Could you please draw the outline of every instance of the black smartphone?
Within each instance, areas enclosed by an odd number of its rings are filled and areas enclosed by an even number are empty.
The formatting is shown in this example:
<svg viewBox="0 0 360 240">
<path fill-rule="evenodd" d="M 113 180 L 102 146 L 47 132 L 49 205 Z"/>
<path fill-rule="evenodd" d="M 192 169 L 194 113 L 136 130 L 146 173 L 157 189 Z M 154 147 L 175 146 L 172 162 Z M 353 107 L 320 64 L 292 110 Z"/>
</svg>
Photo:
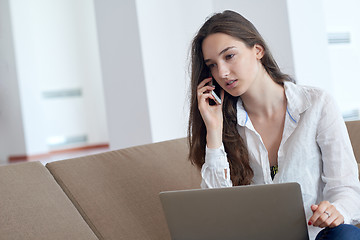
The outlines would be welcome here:
<svg viewBox="0 0 360 240">
<path fill-rule="evenodd" d="M 212 83 L 215 87 L 215 89 L 211 91 L 212 96 L 216 99 L 214 100 L 210 99 L 210 105 L 221 105 L 222 102 L 220 96 L 221 96 L 220 93 L 221 88 L 219 84 L 218 84 L 214 78 L 213 76 L 212 78 Z"/>
</svg>

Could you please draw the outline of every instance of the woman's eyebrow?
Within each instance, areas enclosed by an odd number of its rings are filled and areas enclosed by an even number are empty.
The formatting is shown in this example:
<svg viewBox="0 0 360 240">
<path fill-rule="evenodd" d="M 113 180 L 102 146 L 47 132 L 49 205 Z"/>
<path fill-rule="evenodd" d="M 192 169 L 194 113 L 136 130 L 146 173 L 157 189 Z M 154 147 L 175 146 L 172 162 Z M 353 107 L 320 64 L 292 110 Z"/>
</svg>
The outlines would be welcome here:
<svg viewBox="0 0 360 240">
<path fill-rule="evenodd" d="M 229 47 L 228 47 L 222 50 L 219 54 L 219 56 L 231 49 L 233 48 L 237 48 L 235 46 L 231 46 Z M 206 59 L 205 62 L 206 63 L 212 60 L 210 59 Z"/>
<path fill-rule="evenodd" d="M 232 47 L 228 47 L 223 50 L 219 53 L 219 56 L 226 52 L 227 51 L 233 48 L 237 48 L 234 46 L 230 46 Z"/>
</svg>

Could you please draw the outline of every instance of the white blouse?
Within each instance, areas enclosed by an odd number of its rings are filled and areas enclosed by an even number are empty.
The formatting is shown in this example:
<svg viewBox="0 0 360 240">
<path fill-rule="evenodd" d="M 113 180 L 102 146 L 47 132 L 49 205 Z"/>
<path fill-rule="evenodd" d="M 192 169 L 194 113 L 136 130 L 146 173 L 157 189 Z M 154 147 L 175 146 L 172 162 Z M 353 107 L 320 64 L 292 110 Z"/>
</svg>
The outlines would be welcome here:
<svg viewBox="0 0 360 240">
<path fill-rule="evenodd" d="M 254 128 L 244 108 L 240 97 L 237 106 L 237 117 L 239 134 L 247 145 L 251 167 L 254 173 L 252 184 L 266 184 L 290 182 L 298 182 L 301 186 L 305 212 L 307 219 L 312 216 L 311 205 L 326 200 L 333 204 L 345 219 L 345 223 L 356 224 L 360 222 L 360 185 L 358 175 L 358 169 L 345 124 L 333 98 L 320 89 L 296 85 L 290 82 L 285 82 L 284 87 L 287 100 L 287 111 L 281 143 L 278 152 L 278 172 L 272 181 L 267 150 L 259 134 Z M 229 174 L 224 174 L 230 172 L 224 145 L 217 149 L 206 148 L 205 162 L 202 167 L 201 173 L 202 177 L 201 188 L 231 187 L 232 183 Z M 316 234 L 322 229 L 317 227 L 309 226 L 310 239 L 315 239 Z"/>
</svg>

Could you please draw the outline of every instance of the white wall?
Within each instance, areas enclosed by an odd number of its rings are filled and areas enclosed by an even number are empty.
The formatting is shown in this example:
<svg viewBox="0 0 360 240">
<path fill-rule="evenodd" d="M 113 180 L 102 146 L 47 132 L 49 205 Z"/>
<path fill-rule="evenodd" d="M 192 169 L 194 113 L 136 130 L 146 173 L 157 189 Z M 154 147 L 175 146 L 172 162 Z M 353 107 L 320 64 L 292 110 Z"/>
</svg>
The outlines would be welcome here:
<svg viewBox="0 0 360 240">
<path fill-rule="evenodd" d="M 12 0 L 10 3 L 10 10 L 13 29 L 13 35 L 15 54 L 17 72 L 21 103 L 22 114 L 26 146 L 26 151 L 22 154 L 35 154 L 47 152 L 45 127 L 42 117 L 43 115 L 41 97 L 41 88 L 39 80 L 38 69 L 42 67 L 38 65 L 40 58 L 37 49 L 42 50 L 41 45 L 36 45 L 38 44 L 37 40 L 42 38 L 32 30 L 37 27 L 34 20 L 38 15 L 34 14 L 31 10 L 33 6 L 31 1 L 24 2 L 19 0 Z M 43 32 L 41 35 L 47 36 Z M 46 65 L 42 68 L 46 69 Z"/>
<path fill-rule="evenodd" d="M 278 64 L 284 73 L 289 74 L 294 77 L 298 84 L 314 86 L 322 88 L 333 94 L 332 83 L 330 79 L 328 54 L 327 49 L 327 38 L 325 28 L 325 24 L 321 1 L 306 0 L 302 1 L 284 0 L 274 0 L 270 1 L 258 0 L 213 0 L 215 11 L 221 11 L 228 9 L 235 10 L 251 21 L 262 35 L 267 42 Z"/>
<path fill-rule="evenodd" d="M 7 88 L 13 88 L 12 96 L 14 105 L 19 104 L 16 119 L 24 119 L 24 131 L 27 153 L 31 154 L 45 151 L 44 138 L 62 132 L 80 134 L 85 131 L 96 132 L 89 135 L 89 141 L 95 143 L 108 138 L 106 128 L 97 126 L 107 125 L 111 148 L 115 149 L 186 136 L 188 107 L 187 96 L 189 78 L 187 58 L 191 41 L 197 30 L 204 22 L 206 17 L 215 12 L 232 9 L 242 14 L 254 23 L 269 45 L 275 58 L 283 71 L 294 76 L 300 84 L 314 85 L 332 91 L 332 85 L 329 81 L 325 31 L 321 7 L 321 0 L 314 1 L 260 0 L 200 0 L 196 1 L 136 0 L 80 1 L 60 0 L 56 1 L 38 0 L 25 1 L 11 0 L 11 15 L 6 15 L 7 0 L 0 0 L 2 5 L 1 11 L 2 24 L 8 27 L 7 31 L 13 26 L 15 57 L 11 55 L 11 34 L 2 36 L 0 49 L 6 52 L 5 67 L 0 68 L 0 76 L 5 75 L 6 79 L 18 79 L 20 90 L 16 90 L 17 86 L 7 83 Z M 41 98 L 42 91 L 63 88 L 83 88 L 83 99 L 72 100 L 71 108 L 64 107 L 60 101 L 43 102 Z M 83 111 L 76 119 L 67 118 L 59 120 L 62 115 L 68 116 Z M 18 136 L 21 136 L 22 129 L 17 127 Z M 105 97 L 106 112 L 104 108 L 103 97 Z M 65 124 L 71 126 L 65 129 Z"/>
<path fill-rule="evenodd" d="M 33 0 L 29 1 L 15 0 L 1 0 L 1 37 L 0 47 L 2 51 L 0 68 L 1 80 L 1 95 L 6 98 L 0 110 L 7 117 L 1 117 L 0 127 L 4 129 L 4 133 L 11 131 L 8 135 L 0 134 L 5 140 L 0 141 L 9 141 L 13 135 L 20 139 L 15 143 L 1 144 L 0 155 L 5 161 L 9 156 L 18 155 L 30 155 L 46 153 L 52 149 L 47 140 L 51 137 L 63 136 L 61 137 L 87 136 L 87 141 L 81 145 L 108 143 L 99 53 L 95 20 L 94 6 L 92 1 L 83 0 L 79 1 L 63 0 Z M 48 99 L 44 98 L 43 93 L 47 91 L 60 91 L 67 89 L 81 89 L 82 97 Z M 12 108 L 10 113 L 8 107 Z"/>
<path fill-rule="evenodd" d="M 96 25 L 94 1 L 85 0 L 77 1 L 67 0 L 72 9 L 72 15 L 74 20 L 71 24 L 75 27 L 75 32 L 73 40 L 76 41 L 78 70 L 78 79 L 80 80 L 83 91 L 83 98 L 84 122 L 80 123 L 85 126 L 86 132 L 88 136 L 88 144 L 108 143 L 109 139 L 107 126 L 104 91 L 101 68 L 99 46 Z"/>
<path fill-rule="evenodd" d="M 327 39 L 326 28 L 323 9 L 321 0 L 305 0 L 299 1 L 287 0 L 292 46 L 296 76 L 299 84 L 314 86 L 324 89 L 331 94 L 333 94 L 333 84 L 330 75 L 330 66 L 327 45 Z"/>
<path fill-rule="evenodd" d="M 268 45 L 272 54 L 283 72 L 292 76 L 295 76 L 295 70 L 292 49 L 291 36 L 289 23 L 289 19 L 286 0 L 274 0 L 270 1 L 260 0 L 213 0 L 214 4 L 214 10 L 217 12 L 221 12 L 225 10 L 233 10 L 239 13 L 252 22 L 263 37 Z"/>
<path fill-rule="evenodd" d="M 189 61 L 188 57 L 191 41 L 196 32 L 205 21 L 208 16 L 215 12 L 231 9 L 239 12 L 250 18 L 263 34 L 283 70 L 294 76 L 294 70 L 291 47 L 291 43 L 287 12 L 287 6 L 285 0 L 278 0 L 269 2 L 249 0 L 239 2 L 235 0 L 193 1 L 177 1 L 155 0 L 151 1 L 137 0 L 137 11 L 145 79 L 152 136 L 153 142 L 182 137 L 186 136 L 188 112 L 188 92 L 189 74 L 187 73 Z M 276 26 L 276 31 L 283 34 L 274 34 L 274 26 Z M 275 11 L 277 17 L 273 17 Z M 259 4 L 263 5 L 259 9 Z"/>
<path fill-rule="evenodd" d="M 166 140 L 186 136 L 188 105 L 187 98 L 189 78 L 187 56 L 192 38 L 208 16 L 215 12 L 231 9 L 237 11 L 254 23 L 267 42 L 281 69 L 285 72 L 295 77 L 299 83 L 329 88 L 324 72 L 328 66 L 325 60 L 318 56 L 314 49 L 324 50 L 326 46 L 313 46 L 313 42 L 323 44 L 322 32 L 317 29 L 324 26 L 316 12 L 320 6 L 318 2 L 313 4 L 315 8 L 308 16 L 307 22 L 320 21 L 304 30 L 297 19 L 300 15 L 295 9 L 306 9 L 303 14 L 307 12 L 311 1 L 288 5 L 288 0 L 275 0 L 271 1 L 257 0 L 230 0 L 196 1 L 136 0 L 136 4 L 132 1 L 105 1 L 97 0 L 95 3 L 102 61 L 103 76 L 105 88 L 108 124 L 110 133 L 110 141 L 112 148 L 119 148 L 141 144 Z M 309 37 L 300 34 L 311 34 L 311 40 L 302 38 Z M 124 98 L 129 100 L 124 104 L 118 105 Z M 130 80 L 136 78 L 135 83 Z M 129 80 L 134 84 L 129 85 Z M 139 132 L 139 126 L 143 127 Z M 304 42 L 306 47 L 304 52 Z M 122 95 L 117 94 L 121 91 Z"/>
<path fill-rule="evenodd" d="M 144 72 L 139 35 L 139 29 L 135 1 L 129 0 L 118 1 L 114 0 L 102 1 L 104 0 L 94 0 L 101 60 L 107 117 L 107 123 L 109 131 L 110 148 L 115 149 L 148 143 L 152 142 L 149 112 L 147 100 L 148 101 L 144 76 Z"/>
<path fill-rule="evenodd" d="M 9 0 L 0 0 L 0 164 L 5 163 L 9 154 L 14 155 L 19 155 L 24 153 L 26 148 L 24 137 L 23 121 L 21 113 L 20 96 L 18 86 L 13 42 L 12 33 L 11 18 L 9 10 Z"/>
<path fill-rule="evenodd" d="M 327 33 L 342 33 L 346 32 L 350 34 L 350 43 L 336 44 L 328 44 L 328 50 L 329 54 L 331 79 L 334 87 L 334 94 L 341 108 L 344 112 L 356 109 L 360 110 L 360 96 L 359 92 L 360 86 L 360 77 L 358 73 L 358 70 L 360 66 L 360 15 L 358 11 L 360 8 L 360 2 L 357 0 L 346 0 L 342 1 L 330 0 L 322 0 L 325 16 Z"/>
<path fill-rule="evenodd" d="M 136 0 L 136 6 L 139 24 L 140 39 L 142 52 L 142 58 L 144 69 L 144 76 L 146 85 L 147 99 L 151 126 L 152 140 L 154 142 L 183 137 L 187 135 L 188 107 L 188 93 L 189 75 L 188 70 L 189 60 L 188 55 L 192 39 L 198 29 L 213 10 L 212 1 L 202 0 L 197 1 L 189 0 L 180 1 L 156 0 L 151 1 L 143 0 Z"/>
<path fill-rule="evenodd" d="M 93 2 L 89 1 L 84 1 L 59 0 L 55 1 L 39 0 L 24 1 L 20 0 L 12 0 L 10 7 L 14 29 L 14 39 L 21 100 L 23 112 L 25 135 L 28 155 L 46 153 L 49 149 L 47 139 L 58 136 L 69 137 L 83 135 L 88 137 L 86 144 L 104 143 L 108 141 L 106 125 L 100 65 Z M 43 91 L 65 90 L 63 89 L 80 89 L 83 93 L 81 97 L 50 99 L 43 99 Z"/>
<path fill-rule="evenodd" d="M 207 1 L 171 1 L 161 0 L 147 1 L 143 0 L 133 1 L 103 1 L 97 0 L 95 3 L 102 63 L 103 77 L 105 89 L 106 106 L 111 148 L 114 149 L 177 138 L 186 137 L 188 109 L 187 95 L 188 87 L 188 54 L 191 41 L 196 31 L 212 11 L 212 4 Z"/>
</svg>

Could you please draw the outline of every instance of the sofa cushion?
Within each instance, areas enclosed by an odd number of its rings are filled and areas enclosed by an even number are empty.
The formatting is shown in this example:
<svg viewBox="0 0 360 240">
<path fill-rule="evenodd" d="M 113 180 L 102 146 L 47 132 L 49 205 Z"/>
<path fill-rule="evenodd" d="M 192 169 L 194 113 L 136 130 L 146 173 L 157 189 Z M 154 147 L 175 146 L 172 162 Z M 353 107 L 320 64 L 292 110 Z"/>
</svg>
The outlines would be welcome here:
<svg viewBox="0 0 360 240">
<path fill-rule="evenodd" d="M 170 239 L 170 237 L 158 195 L 160 191 L 199 188 L 201 179 L 199 172 L 187 159 L 188 147 L 184 138 L 170 141 L 140 146 L 83 157 L 46 164 L 47 167 L 89 224 L 99 239 L 121 239 L 142 240 L 151 239 L 155 240 Z"/>
<path fill-rule="evenodd" d="M 355 157 L 356 158 L 358 163 L 360 163 L 360 121 L 348 121 L 347 120 L 346 125 L 349 135 L 353 149 Z"/>
<path fill-rule="evenodd" d="M 3 166 L 0 169 L 0 239 L 7 239 L 46 240 L 50 239 L 54 240 L 73 239 L 79 239 L 88 240 L 97 238 L 68 198 L 49 172 L 40 162 L 30 162 Z"/>
</svg>

